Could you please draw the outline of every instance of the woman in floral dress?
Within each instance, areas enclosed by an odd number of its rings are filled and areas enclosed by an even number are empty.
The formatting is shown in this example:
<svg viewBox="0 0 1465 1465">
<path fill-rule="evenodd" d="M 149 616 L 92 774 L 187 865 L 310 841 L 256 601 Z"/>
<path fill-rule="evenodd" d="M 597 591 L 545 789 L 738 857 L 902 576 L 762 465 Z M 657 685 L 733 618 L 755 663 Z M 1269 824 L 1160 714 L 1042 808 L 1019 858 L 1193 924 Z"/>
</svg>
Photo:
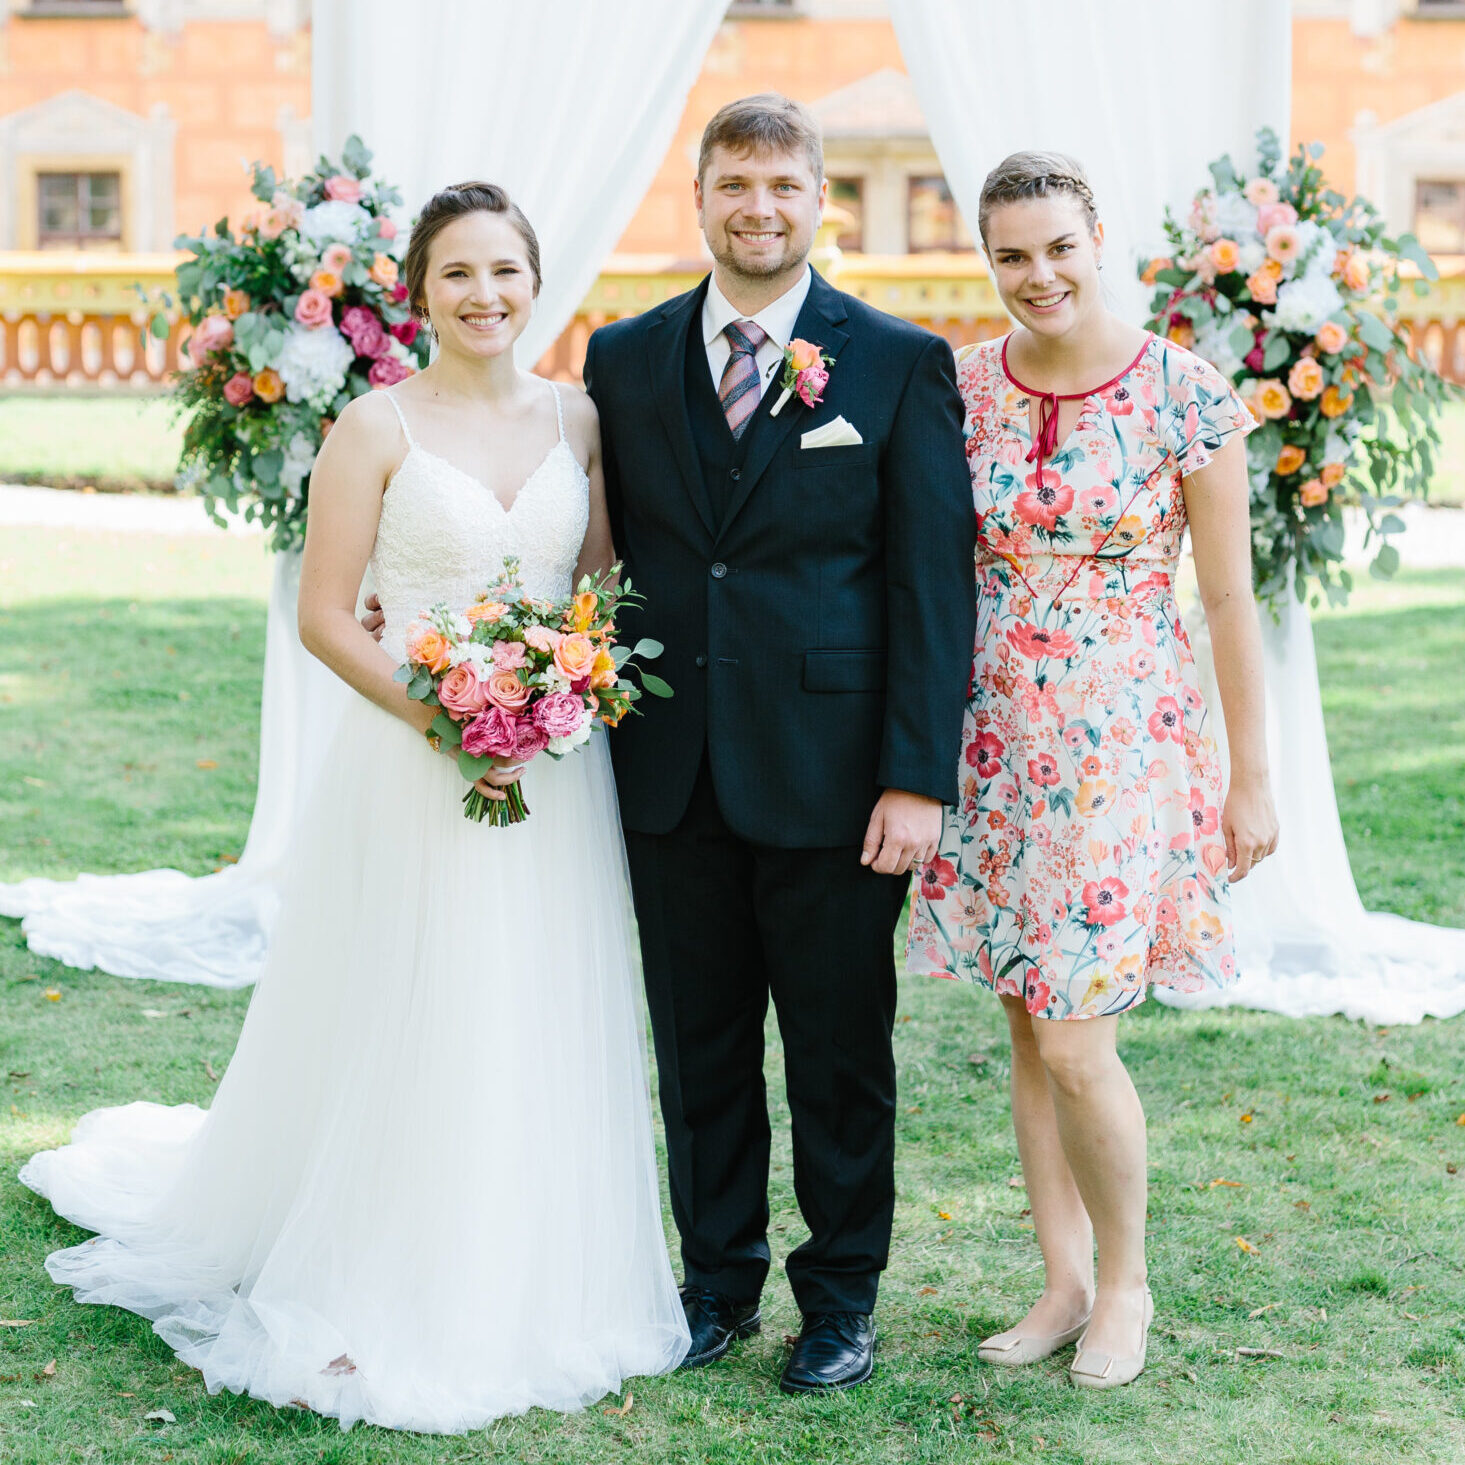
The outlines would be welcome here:
<svg viewBox="0 0 1465 1465">
<path fill-rule="evenodd" d="M 1145 1266 L 1146 1159 L 1144 1111 L 1116 1050 L 1117 1016 L 1142 1001 L 1151 982 L 1194 992 L 1235 977 L 1226 886 L 1274 849 L 1278 832 L 1266 770 L 1260 637 L 1251 585 L 1245 437 L 1254 419 L 1222 375 L 1196 356 L 1127 324 L 1104 306 L 1099 273 L 1104 235 L 1082 167 L 1060 154 L 1016 153 L 986 179 L 979 224 L 997 288 L 1017 328 L 966 352 L 959 366 L 979 538 L 976 558 L 978 633 L 963 745 L 962 802 L 947 812 L 940 854 L 923 869 L 910 923 L 909 970 L 983 984 L 1003 1001 L 1012 1037 L 1012 1105 L 1018 1145 L 1045 1270 L 1045 1290 L 1021 1323 L 981 1345 L 983 1359 L 1007 1365 L 1031 1362 L 1079 1340 L 1070 1375 L 1078 1386 L 1109 1388 L 1141 1372 L 1152 1309 Z M 1187 524 L 1215 656 L 1232 760 L 1227 794 L 1172 580 Z"/>
</svg>

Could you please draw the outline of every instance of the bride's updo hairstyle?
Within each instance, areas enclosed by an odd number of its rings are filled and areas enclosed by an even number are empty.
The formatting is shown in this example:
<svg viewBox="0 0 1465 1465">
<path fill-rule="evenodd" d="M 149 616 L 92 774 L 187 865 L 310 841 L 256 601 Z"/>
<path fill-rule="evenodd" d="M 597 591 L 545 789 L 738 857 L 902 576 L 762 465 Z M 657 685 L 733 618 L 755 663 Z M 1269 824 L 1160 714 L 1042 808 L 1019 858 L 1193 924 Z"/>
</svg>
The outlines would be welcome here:
<svg viewBox="0 0 1465 1465">
<path fill-rule="evenodd" d="M 1064 194 L 1074 197 L 1081 204 L 1091 235 L 1099 217 L 1091 186 L 1082 164 L 1067 154 L 1043 151 L 1022 151 L 1010 155 L 989 173 L 984 183 L 979 202 L 979 229 L 986 247 L 987 225 L 993 209 L 1012 203 Z"/>
<path fill-rule="evenodd" d="M 536 297 L 542 285 L 540 251 L 536 233 L 527 218 L 502 187 L 487 182 L 471 181 L 449 186 L 434 194 L 424 206 L 413 226 L 404 262 L 404 273 L 410 308 L 419 320 L 426 321 L 425 283 L 432 242 L 445 226 L 462 217 L 479 211 L 504 216 L 520 235 L 524 243 Z"/>
</svg>

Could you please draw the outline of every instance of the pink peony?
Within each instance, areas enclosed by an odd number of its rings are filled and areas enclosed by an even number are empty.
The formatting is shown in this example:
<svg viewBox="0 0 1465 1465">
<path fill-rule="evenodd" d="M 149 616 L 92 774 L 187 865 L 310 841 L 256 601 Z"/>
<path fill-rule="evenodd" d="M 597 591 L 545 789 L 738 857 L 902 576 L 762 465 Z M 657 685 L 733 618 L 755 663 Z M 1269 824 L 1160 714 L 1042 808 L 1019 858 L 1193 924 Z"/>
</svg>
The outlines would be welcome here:
<svg viewBox="0 0 1465 1465">
<path fill-rule="evenodd" d="M 337 242 L 328 245 L 321 257 L 322 268 L 338 276 L 342 276 L 347 266 L 353 261 L 353 250 L 346 244 Z"/>
<path fill-rule="evenodd" d="M 1274 227 L 1295 225 L 1298 219 L 1296 209 L 1291 205 L 1284 202 L 1274 202 L 1258 208 L 1257 233 L 1264 238 Z"/>
<path fill-rule="evenodd" d="M 541 699 L 533 709 L 534 722 L 549 738 L 568 737 L 578 731 L 585 717 L 585 709 L 582 697 L 573 693 L 550 693 Z"/>
<path fill-rule="evenodd" d="M 524 642 L 532 649 L 551 656 L 563 637 L 563 633 L 548 627 L 537 625 L 532 625 L 524 629 Z"/>
<path fill-rule="evenodd" d="M 351 336 L 351 343 L 357 355 L 375 359 L 386 356 L 391 349 L 392 339 L 377 319 L 373 318 Z"/>
<path fill-rule="evenodd" d="M 512 756 L 517 760 L 526 762 L 536 756 L 546 748 L 550 736 L 536 723 L 531 715 L 525 713 L 517 719 L 515 731 L 515 744 Z"/>
<path fill-rule="evenodd" d="M 472 667 L 465 662 L 451 670 L 438 686 L 438 696 L 443 708 L 456 717 L 463 718 L 475 716 L 483 711 L 489 702 L 486 686 L 479 681 Z"/>
<path fill-rule="evenodd" d="M 390 355 L 385 355 L 375 361 L 368 372 L 368 382 L 375 388 L 389 387 L 405 379 L 413 374 L 413 370 Z"/>
<path fill-rule="evenodd" d="M 222 314 L 207 315 L 195 329 L 189 342 L 189 355 L 195 361 L 200 363 L 203 357 L 225 348 L 232 344 L 234 333 L 232 323 Z"/>
<path fill-rule="evenodd" d="M 462 750 L 472 756 L 508 756 L 513 753 L 517 740 L 515 719 L 499 707 L 493 705 L 464 726 L 461 741 Z"/>
<path fill-rule="evenodd" d="M 497 670 L 516 670 L 525 665 L 527 657 L 526 647 L 523 643 L 511 641 L 497 641 L 492 644 L 491 653 L 494 665 Z"/>
<path fill-rule="evenodd" d="M 420 328 L 418 322 L 413 318 L 393 325 L 389 327 L 391 335 L 404 345 L 411 346 L 415 340 Z"/>
<path fill-rule="evenodd" d="M 386 216 L 381 216 L 377 222 L 377 230 L 379 237 L 389 241 L 396 238 L 398 231 L 397 226 L 391 218 Z"/>
<path fill-rule="evenodd" d="M 351 203 L 359 203 L 363 190 L 361 180 L 347 175 L 334 175 L 326 180 L 324 188 L 327 199 Z"/>
<path fill-rule="evenodd" d="M 302 292 L 295 309 L 294 316 L 297 321 L 308 328 L 313 329 L 330 324 L 332 317 L 332 299 L 322 290 L 311 288 Z"/>
<path fill-rule="evenodd" d="M 253 381 L 248 372 L 239 372 L 229 379 L 223 387 L 223 395 L 229 404 L 237 408 L 244 406 L 254 396 Z"/>
<path fill-rule="evenodd" d="M 823 365 L 811 367 L 800 373 L 797 379 L 797 394 L 805 405 L 812 408 L 818 404 L 829 379 L 829 372 Z"/>
<path fill-rule="evenodd" d="M 354 304 L 343 311 L 340 324 L 341 331 L 354 342 L 355 336 L 368 325 L 377 321 L 377 316 L 369 307 Z"/>
</svg>

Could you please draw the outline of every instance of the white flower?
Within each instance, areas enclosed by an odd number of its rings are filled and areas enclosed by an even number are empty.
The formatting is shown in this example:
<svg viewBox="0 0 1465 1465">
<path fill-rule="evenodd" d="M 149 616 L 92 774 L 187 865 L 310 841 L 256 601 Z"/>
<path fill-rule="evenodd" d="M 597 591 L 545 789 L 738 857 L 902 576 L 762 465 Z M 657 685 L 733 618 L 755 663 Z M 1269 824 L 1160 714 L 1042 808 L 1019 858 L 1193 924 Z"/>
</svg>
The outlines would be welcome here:
<svg viewBox="0 0 1465 1465">
<path fill-rule="evenodd" d="M 1267 255 L 1265 243 L 1258 239 L 1251 239 L 1241 244 L 1239 251 L 1239 266 L 1242 272 L 1249 276 L 1255 273 L 1265 262 Z"/>
<path fill-rule="evenodd" d="M 1229 339 L 1231 333 L 1237 329 L 1237 322 L 1234 318 L 1220 317 L 1207 322 L 1196 334 L 1193 349 L 1195 353 L 1211 363 L 1223 374 L 1230 377 L 1242 369 L 1244 363 L 1234 350 Z"/>
<path fill-rule="evenodd" d="M 314 243 L 318 250 L 328 243 L 339 242 L 354 245 L 366 230 L 375 226 L 371 215 L 359 205 L 337 200 L 327 200 L 306 210 L 299 228 L 300 235 Z"/>
<path fill-rule="evenodd" d="M 547 752 L 559 756 L 571 751 L 588 741 L 594 730 L 594 720 L 586 714 L 574 733 L 561 737 L 550 739 L 547 745 Z"/>
<path fill-rule="evenodd" d="M 1239 192 L 1228 191 L 1217 196 L 1214 206 L 1214 221 L 1223 236 L 1239 241 L 1256 237 L 1257 226 L 1257 209 Z"/>
<path fill-rule="evenodd" d="M 1299 253 L 1295 268 L 1297 274 L 1330 276 L 1336 248 L 1336 244 L 1330 232 L 1316 221 L 1304 220 L 1294 226 L 1299 245 Z"/>
<path fill-rule="evenodd" d="M 284 448 L 284 461 L 278 478 L 287 493 L 293 495 L 297 493 L 301 484 L 311 471 L 317 452 L 315 444 L 303 433 L 295 433 Z"/>
<path fill-rule="evenodd" d="M 174 478 L 174 487 L 177 492 L 184 494 L 196 492 L 209 476 L 207 469 L 195 461 L 191 461 L 180 467 Z"/>
<path fill-rule="evenodd" d="M 335 396 L 345 384 L 347 373 L 355 357 L 354 349 L 332 324 L 310 329 L 293 322 L 289 327 L 275 367 L 286 387 L 288 400 L 293 403 L 305 401 L 318 411 L 326 412 Z"/>
<path fill-rule="evenodd" d="M 1329 318 L 1342 308 L 1342 300 L 1335 284 L 1326 276 L 1308 274 L 1279 286 L 1276 308 L 1269 313 L 1271 324 L 1280 329 L 1313 333 Z"/>
</svg>

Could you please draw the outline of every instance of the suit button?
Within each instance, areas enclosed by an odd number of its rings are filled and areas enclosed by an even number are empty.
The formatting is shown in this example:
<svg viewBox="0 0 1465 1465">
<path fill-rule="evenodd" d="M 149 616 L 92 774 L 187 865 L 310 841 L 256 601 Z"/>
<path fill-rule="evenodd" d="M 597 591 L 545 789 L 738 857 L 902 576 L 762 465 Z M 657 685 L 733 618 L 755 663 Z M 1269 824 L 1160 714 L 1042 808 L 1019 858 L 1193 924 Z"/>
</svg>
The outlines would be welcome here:
<svg viewBox="0 0 1465 1465">
<path fill-rule="evenodd" d="M 739 468 L 735 467 L 730 470 L 729 476 L 731 480 L 735 482 L 740 480 L 741 472 Z"/>
<path fill-rule="evenodd" d="M 727 566 L 722 562 L 715 562 L 711 567 L 710 572 L 713 578 L 720 580 L 726 577 L 728 570 Z"/>
<path fill-rule="evenodd" d="M 699 668 L 705 668 L 709 659 L 706 654 L 698 654 L 695 659 L 695 665 Z"/>
</svg>

